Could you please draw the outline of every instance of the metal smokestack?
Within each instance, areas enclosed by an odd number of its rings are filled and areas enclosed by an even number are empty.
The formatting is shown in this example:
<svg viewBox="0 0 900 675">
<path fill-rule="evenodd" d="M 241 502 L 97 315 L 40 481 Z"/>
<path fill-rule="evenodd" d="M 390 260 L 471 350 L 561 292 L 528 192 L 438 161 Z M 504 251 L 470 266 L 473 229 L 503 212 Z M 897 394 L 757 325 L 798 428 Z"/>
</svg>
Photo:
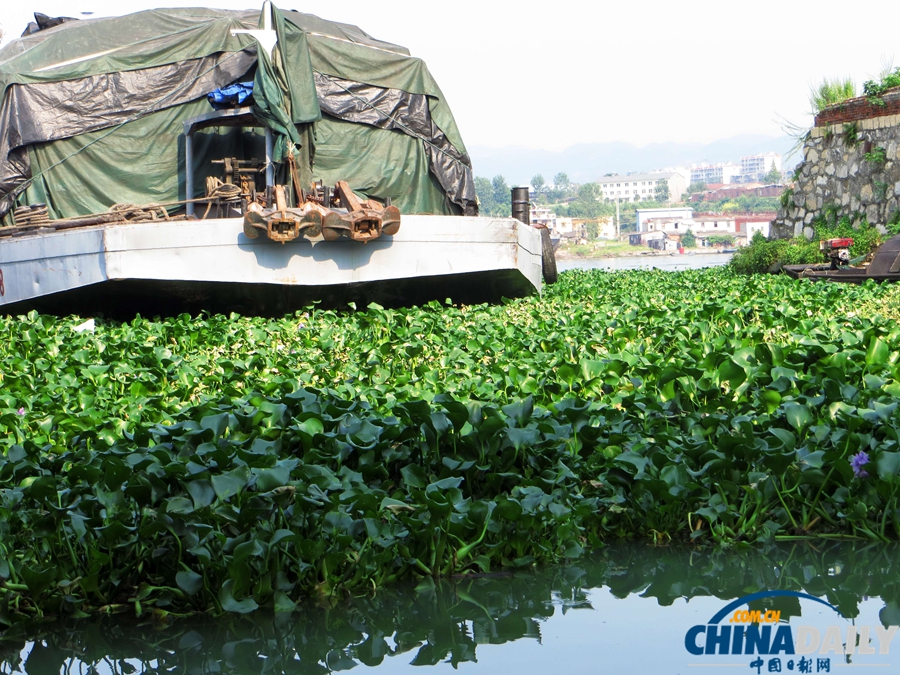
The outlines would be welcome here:
<svg viewBox="0 0 900 675">
<path fill-rule="evenodd" d="M 530 225 L 530 214 L 529 187 L 515 187 L 511 188 L 512 217 L 527 225 Z"/>
</svg>

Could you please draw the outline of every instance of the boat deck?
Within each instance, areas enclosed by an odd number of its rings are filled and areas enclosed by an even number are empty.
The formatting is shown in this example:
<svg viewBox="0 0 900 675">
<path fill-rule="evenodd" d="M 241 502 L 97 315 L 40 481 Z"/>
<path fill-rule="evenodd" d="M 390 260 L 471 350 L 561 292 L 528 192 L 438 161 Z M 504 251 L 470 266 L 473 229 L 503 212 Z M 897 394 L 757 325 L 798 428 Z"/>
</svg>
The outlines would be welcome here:
<svg viewBox="0 0 900 675">
<path fill-rule="evenodd" d="M 116 315 L 151 314 L 171 315 L 182 311 L 240 312 L 247 314 L 282 314 L 320 300 L 326 306 L 379 302 L 385 306 L 405 306 L 434 300 L 473 303 L 525 295 L 541 290 L 541 239 L 539 231 L 513 219 L 440 216 L 403 216 L 400 231 L 392 237 L 385 236 L 368 243 L 300 239 L 284 244 L 244 236 L 241 218 L 106 224 L 53 231 L 23 232 L 0 240 L 0 313 L 19 314 L 34 308 L 42 312 Z"/>
</svg>

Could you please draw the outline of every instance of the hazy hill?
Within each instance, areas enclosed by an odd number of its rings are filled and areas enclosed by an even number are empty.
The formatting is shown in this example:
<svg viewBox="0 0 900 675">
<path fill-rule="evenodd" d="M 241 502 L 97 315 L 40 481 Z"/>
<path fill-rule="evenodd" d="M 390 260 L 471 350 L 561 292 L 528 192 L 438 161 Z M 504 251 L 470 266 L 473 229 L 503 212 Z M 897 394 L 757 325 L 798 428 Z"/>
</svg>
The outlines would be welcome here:
<svg viewBox="0 0 900 675">
<path fill-rule="evenodd" d="M 490 178 L 502 174 L 509 184 L 527 184 L 534 175 L 540 173 L 549 184 L 558 172 L 566 172 L 572 182 L 582 183 L 593 181 L 607 173 L 621 173 L 652 170 L 664 167 L 696 163 L 739 162 L 741 156 L 771 151 L 781 153 L 786 167 L 792 167 L 800 160 L 798 155 L 785 159 L 795 140 L 788 136 L 778 137 L 758 135 L 741 135 L 707 144 L 691 143 L 657 143 L 640 147 L 620 142 L 578 144 L 558 152 L 511 146 L 503 147 L 474 146 L 468 148 L 476 176 Z"/>
</svg>

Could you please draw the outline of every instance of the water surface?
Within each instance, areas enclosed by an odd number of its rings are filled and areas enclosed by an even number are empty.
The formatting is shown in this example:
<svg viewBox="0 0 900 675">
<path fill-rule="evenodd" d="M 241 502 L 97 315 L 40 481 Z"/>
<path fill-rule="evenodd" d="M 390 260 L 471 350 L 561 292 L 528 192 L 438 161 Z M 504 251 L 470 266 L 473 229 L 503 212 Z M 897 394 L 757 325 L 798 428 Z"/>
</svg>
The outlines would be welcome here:
<svg viewBox="0 0 900 675">
<path fill-rule="evenodd" d="M 621 257 L 557 260 L 557 267 L 559 271 L 574 269 L 595 269 L 622 270 L 648 268 L 653 268 L 670 271 L 678 271 L 726 265 L 733 255 L 729 253 L 700 253 L 696 254 L 653 255 Z"/>
<path fill-rule="evenodd" d="M 556 673 L 636 673 L 685 674 L 781 672 L 896 672 L 900 666 L 900 638 L 895 639 L 897 655 L 817 653 L 808 656 L 691 655 L 685 648 L 685 635 L 693 625 L 703 626 L 731 600 L 762 590 L 800 591 L 825 600 L 843 614 L 812 600 L 784 597 L 763 599 L 743 608 L 780 612 L 778 625 L 814 627 L 823 636 L 836 625 L 845 642 L 849 629 L 900 624 L 900 546 L 819 542 L 769 547 L 763 550 L 693 551 L 688 549 L 615 546 L 569 565 L 502 576 L 444 580 L 388 588 L 368 596 L 307 603 L 292 615 L 263 612 L 217 620 L 192 618 L 167 624 L 147 618 L 143 622 L 116 617 L 78 622 L 47 624 L 9 631 L 0 642 L 0 673 L 54 674 L 59 673 L 253 673 L 325 673 L 356 668 L 358 673 L 449 673 L 456 669 L 474 674 L 506 672 L 521 675 Z M 769 670 L 775 657 L 781 670 Z M 749 664 L 760 657 L 759 668 Z"/>
</svg>

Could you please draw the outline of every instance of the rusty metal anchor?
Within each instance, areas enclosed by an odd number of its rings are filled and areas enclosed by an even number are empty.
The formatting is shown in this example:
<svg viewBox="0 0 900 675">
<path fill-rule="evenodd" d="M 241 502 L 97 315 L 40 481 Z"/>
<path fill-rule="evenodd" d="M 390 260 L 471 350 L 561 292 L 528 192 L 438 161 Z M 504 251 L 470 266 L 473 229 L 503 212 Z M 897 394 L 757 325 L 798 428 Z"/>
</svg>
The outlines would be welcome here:
<svg viewBox="0 0 900 675">
<path fill-rule="evenodd" d="M 275 209 L 265 209 L 255 201 L 250 203 L 244 216 L 243 231 L 248 238 L 254 239 L 258 237 L 260 231 L 265 232 L 269 239 L 283 244 L 304 235 L 310 237 L 318 236 L 322 230 L 322 209 L 315 203 L 307 202 L 298 208 L 288 208 L 284 186 L 276 185 L 274 189 Z"/>
<path fill-rule="evenodd" d="M 325 187 L 303 196 L 306 200 L 297 208 L 288 208 L 284 185 L 274 185 L 274 209 L 267 209 L 256 202 L 250 202 L 244 214 L 243 231 L 248 238 L 256 239 L 261 231 L 274 241 L 282 243 L 294 240 L 300 236 L 315 237 L 321 233 L 325 240 L 332 241 L 345 237 L 365 243 L 385 234 L 391 236 L 399 231 L 401 216 L 398 208 L 389 204 L 385 206 L 374 200 L 359 200 L 345 181 L 339 181 L 335 186 L 333 193 Z"/>
<path fill-rule="evenodd" d="M 322 235 L 325 240 L 333 241 L 345 236 L 355 241 L 367 242 L 377 238 L 382 234 L 393 235 L 399 230 L 401 215 L 399 209 L 391 205 L 384 206 L 373 200 L 360 201 L 345 181 L 338 181 L 334 189 L 334 198 L 346 212 L 332 210 L 324 219 L 322 225 Z"/>
</svg>

